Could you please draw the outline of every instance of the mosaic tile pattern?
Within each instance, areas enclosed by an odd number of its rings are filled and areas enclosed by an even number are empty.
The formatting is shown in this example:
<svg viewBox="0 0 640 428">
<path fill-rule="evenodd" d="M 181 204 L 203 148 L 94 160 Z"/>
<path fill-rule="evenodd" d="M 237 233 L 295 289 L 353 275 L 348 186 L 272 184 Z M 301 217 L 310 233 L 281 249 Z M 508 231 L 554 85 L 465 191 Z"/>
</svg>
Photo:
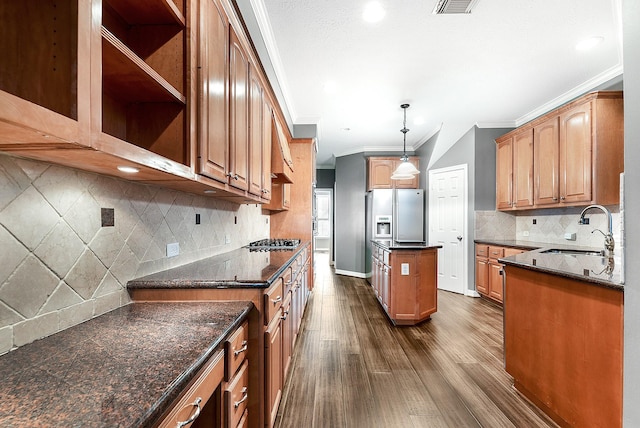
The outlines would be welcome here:
<svg viewBox="0 0 640 428">
<path fill-rule="evenodd" d="M 130 301 L 125 287 L 128 280 L 238 248 L 255 240 L 269 237 L 268 215 L 264 215 L 259 204 L 239 205 L 224 201 L 131 182 L 40 162 L 0 155 L 0 287 L 0 354 L 122 306 Z M 101 208 L 113 208 L 115 226 L 102 228 Z M 180 255 L 166 258 L 166 243 L 179 242 Z M 201 224 L 195 225 L 196 214 L 200 214 Z M 231 244 L 225 244 L 225 236 L 230 236 Z"/>
</svg>

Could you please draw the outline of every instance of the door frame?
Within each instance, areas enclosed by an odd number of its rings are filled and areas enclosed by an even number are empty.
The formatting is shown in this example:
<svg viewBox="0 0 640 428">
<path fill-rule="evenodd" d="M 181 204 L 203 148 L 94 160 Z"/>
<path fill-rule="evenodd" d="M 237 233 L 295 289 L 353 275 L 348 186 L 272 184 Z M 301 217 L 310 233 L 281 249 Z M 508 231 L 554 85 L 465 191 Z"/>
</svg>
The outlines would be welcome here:
<svg viewBox="0 0 640 428">
<path fill-rule="evenodd" d="M 317 212 L 317 197 L 318 193 L 328 196 L 329 204 L 329 227 L 330 229 L 328 238 L 329 250 L 329 259 L 331 265 L 333 265 L 334 229 L 334 193 L 333 189 L 329 188 L 316 188 L 314 192 L 314 198 L 316 198 L 316 210 Z M 315 243 L 317 236 L 317 225 L 314 231 L 313 239 L 314 241 L 314 248 L 316 248 Z M 318 217 L 316 212 L 316 223 L 320 220 Z"/>
<path fill-rule="evenodd" d="M 475 290 L 469 289 L 469 246 L 473 244 L 473 239 L 469 238 L 469 186 L 468 163 L 428 170 L 429 207 L 435 206 L 434 201 L 435 194 L 431 190 L 432 178 L 437 174 L 445 173 L 457 170 L 462 170 L 464 177 L 463 202 L 463 225 L 462 234 L 463 238 L 462 265 L 461 273 L 462 271 L 463 295 L 467 296 L 480 297 Z M 429 209 L 428 243 L 432 246 L 431 228 L 435 223 L 436 210 Z"/>
</svg>

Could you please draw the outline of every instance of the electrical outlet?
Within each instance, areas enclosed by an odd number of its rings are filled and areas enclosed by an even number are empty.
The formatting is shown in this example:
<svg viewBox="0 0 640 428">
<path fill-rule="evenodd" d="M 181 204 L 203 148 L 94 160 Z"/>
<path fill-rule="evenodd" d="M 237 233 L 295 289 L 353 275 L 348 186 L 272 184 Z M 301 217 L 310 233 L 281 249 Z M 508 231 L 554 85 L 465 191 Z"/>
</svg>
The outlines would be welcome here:
<svg viewBox="0 0 640 428">
<path fill-rule="evenodd" d="M 180 251 L 179 244 L 180 243 L 171 243 L 166 245 L 166 253 L 167 257 L 171 257 L 178 256 Z"/>
<path fill-rule="evenodd" d="M 201 224 L 201 217 L 199 213 L 196 213 L 195 222 L 196 226 L 197 225 Z"/>
<path fill-rule="evenodd" d="M 231 239 L 230 235 L 225 235 L 225 244 L 229 244 L 231 243 Z"/>
</svg>

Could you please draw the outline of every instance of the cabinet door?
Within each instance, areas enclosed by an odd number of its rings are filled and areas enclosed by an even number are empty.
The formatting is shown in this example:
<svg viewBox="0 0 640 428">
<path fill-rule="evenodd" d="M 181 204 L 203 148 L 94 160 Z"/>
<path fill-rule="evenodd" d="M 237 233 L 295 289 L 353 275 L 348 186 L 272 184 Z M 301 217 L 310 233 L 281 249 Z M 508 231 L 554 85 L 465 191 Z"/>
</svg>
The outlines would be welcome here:
<svg viewBox="0 0 640 428">
<path fill-rule="evenodd" d="M 503 274 L 502 270 L 505 265 L 491 261 L 489 263 L 489 297 L 501 302 L 503 301 Z"/>
<path fill-rule="evenodd" d="M 415 189 L 419 188 L 419 174 L 415 174 L 412 179 L 391 180 L 392 182 L 392 187 L 395 188 Z M 414 165 L 419 170 L 419 159 L 412 157 L 408 161 Z M 396 160 L 393 162 L 393 166 L 390 176 L 393 172 L 399 166 L 402 161 L 400 160 Z"/>
<path fill-rule="evenodd" d="M 249 64 L 247 55 L 232 27 L 230 25 L 230 65 L 229 69 L 230 97 L 229 107 L 230 111 L 230 151 L 229 184 L 242 190 L 248 190 L 248 160 L 249 140 L 248 123 L 249 105 L 248 94 Z"/>
<path fill-rule="evenodd" d="M 294 291 L 292 289 L 288 294 L 282 307 L 282 320 L 281 324 L 282 336 L 282 378 L 284 382 L 290 366 L 292 351 L 293 333 L 294 329 L 295 315 Z"/>
<path fill-rule="evenodd" d="M 228 23 L 226 15 L 217 0 L 206 0 L 201 3 L 200 26 L 200 44 L 199 107 L 200 111 L 198 115 L 199 127 L 199 173 L 213 179 L 227 183 L 229 142 L 228 137 L 227 103 L 228 87 Z"/>
<path fill-rule="evenodd" d="M 282 206 L 285 210 L 290 208 L 291 198 L 291 184 L 285 182 L 282 186 L 283 195 Z"/>
<path fill-rule="evenodd" d="M 534 202 L 533 179 L 533 165 L 534 161 L 533 138 L 533 130 L 529 129 L 513 137 L 513 202 L 517 208 L 521 208 L 532 207 Z"/>
<path fill-rule="evenodd" d="M 375 189 L 392 189 L 392 181 L 390 178 L 394 169 L 394 161 L 390 159 L 383 159 L 369 158 L 368 190 Z"/>
<path fill-rule="evenodd" d="M 249 153 L 248 161 L 249 169 L 248 173 L 249 183 L 249 192 L 254 195 L 258 196 L 262 196 L 262 183 L 263 177 L 262 173 L 263 161 L 262 157 L 263 139 L 262 133 L 263 131 L 262 117 L 263 113 L 263 90 L 259 75 L 255 66 L 251 63 L 250 72 L 249 88 L 250 92 L 249 97 Z"/>
<path fill-rule="evenodd" d="M 535 198 L 534 200 L 536 205 L 549 205 L 558 203 L 559 193 L 559 124 L 558 117 L 553 117 L 534 128 L 534 162 L 535 184 Z"/>
<path fill-rule="evenodd" d="M 512 194 L 513 170 L 513 141 L 511 138 L 497 144 L 496 161 L 496 206 L 498 210 L 507 210 L 512 209 L 513 205 Z"/>
<path fill-rule="evenodd" d="M 272 136 L 272 118 L 273 114 L 271 105 L 265 97 L 263 97 L 263 110 L 262 123 L 263 127 L 262 140 L 262 197 L 268 201 L 271 199 L 272 186 L 271 175 Z"/>
<path fill-rule="evenodd" d="M 282 340 L 281 321 L 278 316 L 265 332 L 265 391 L 266 395 L 265 400 L 265 419 L 268 427 L 274 426 L 278 408 L 280 402 L 282 390 Z"/>
<path fill-rule="evenodd" d="M 591 102 L 574 107 L 560 116 L 560 149 L 559 153 L 561 181 L 560 192 L 560 203 L 591 202 L 592 159 L 591 147 Z"/>
<path fill-rule="evenodd" d="M 487 258 L 482 258 L 476 257 L 476 276 L 475 280 L 476 290 L 480 293 L 484 295 L 489 295 L 489 288 L 488 284 L 489 278 L 489 264 Z"/>
</svg>

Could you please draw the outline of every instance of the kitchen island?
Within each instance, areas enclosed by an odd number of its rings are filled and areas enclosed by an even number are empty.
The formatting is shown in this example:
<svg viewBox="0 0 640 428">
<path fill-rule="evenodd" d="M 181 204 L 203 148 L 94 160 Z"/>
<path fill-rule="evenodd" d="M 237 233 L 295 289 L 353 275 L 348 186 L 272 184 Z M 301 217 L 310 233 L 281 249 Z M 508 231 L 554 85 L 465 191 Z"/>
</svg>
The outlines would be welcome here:
<svg viewBox="0 0 640 428">
<path fill-rule="evenodd" d="M 515 387 L 562 426 L 599 427 L 622 427 L 623 302 L 624 298 L 620 259 L 595 255 L 587 249 L 565 248 L 564 254 L 557 245 L 547 247 L 500 259 L 504 265 L 505 279 L 504 304 L 504 333 L 505 367 L 514 380 Z"/>
<path fill-rule="evenodd" d="M 422 243 L 403 243 L 387 240 L 372 240 L 372 271 L 371 284 L 376 296 L 382 307 L 394 325 L 413 325 L 429 319 L 431 315 L 437 311 L 437 250 L 442 247 L 438 245 L 433 246 Z"/>
<path fill-rule="evenodd" d="M 0 427 L 59 427 L 63 426 L 86 427 L 156 427 L 179 401 L 182 393 L 205 371 L 210 382 L 207 393 L 212 396 L 222 378 L 221 372 L 215 384 L 216 367 L 223 367 L 224 341 L 241 325 L 253 308 L 250 302 L 204 303 L 133 303 L 48 337 L 24 346 L 0 357 Z"/>
</svg>

